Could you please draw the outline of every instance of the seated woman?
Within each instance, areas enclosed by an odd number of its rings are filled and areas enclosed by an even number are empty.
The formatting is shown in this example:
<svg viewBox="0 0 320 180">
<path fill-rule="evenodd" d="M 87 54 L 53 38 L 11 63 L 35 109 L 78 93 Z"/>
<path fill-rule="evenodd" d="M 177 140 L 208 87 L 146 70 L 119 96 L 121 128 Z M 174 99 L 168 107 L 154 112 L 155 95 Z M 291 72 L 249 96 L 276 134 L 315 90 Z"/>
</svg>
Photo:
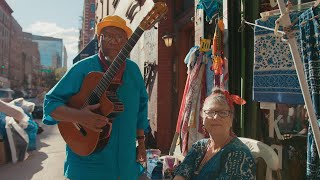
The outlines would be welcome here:
<svg viewBox="0 0 320 180">
<path fill-rule="evenodd" d="M 256 167 L 254 159 L 248 147 L 239 140 L 235 135 L 232 130 L 233 115 L 234 109 L 233 103 L 240 104 L 245 104 L 245 101 L 238 96 L 229 94 L 228 92 L 216 87 L 210 96 L 207 97 L 204 103 L 202 111 L 203 123 L 205 129 L 208 133 L 210 137 L 209 139 L 202 139 L 193 144 L 191 149 L 189 151 L 184 160 L 174 171 L 175 176 L 174 180 L 201 180 L 224 179 L 255 179 L 255 175 Z"/>
</svg>

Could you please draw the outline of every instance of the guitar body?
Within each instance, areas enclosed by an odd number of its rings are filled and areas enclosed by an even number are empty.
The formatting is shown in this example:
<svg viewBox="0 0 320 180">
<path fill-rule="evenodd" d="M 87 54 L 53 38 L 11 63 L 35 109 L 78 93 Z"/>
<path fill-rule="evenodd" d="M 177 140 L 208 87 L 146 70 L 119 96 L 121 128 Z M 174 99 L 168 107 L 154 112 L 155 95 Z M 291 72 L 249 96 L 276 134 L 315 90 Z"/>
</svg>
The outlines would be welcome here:
<svg viewBox="0 0 320 180">
<path fill-rule="evenodd" d="M 69 122 L 65 122 L 61 121 L 58 125 L 59 130 L 63 138 L 70 148 L 77 154 L 82 156 L 86 156 L 92 153 L 97 150 L 99 150 L 106 145 L 109 139 L 108 132 L 112 125 L 111 123 L 106 125 L 103 129 L 103 132 L 96 132 L 89 129 L 85 127 L 83 127 L 86 132 L 85 136 L 80 133 L 73 123 Z M 90 72 L 86 77 L 83 82 L 82 86 L 78 94 L 72 96 L 68 104 L 67 105 L 74 108 L 79 109 L 84 105 L 86 100 L 90 95 L 97 85 L 101 79 L 104 73 L 98 72 Z M 107 97 L 105 92 L 100 99 L 100 103 L 99 114 L 106 116 L 112 112 L 114 107 L 112 103 Z"/>
</svg>

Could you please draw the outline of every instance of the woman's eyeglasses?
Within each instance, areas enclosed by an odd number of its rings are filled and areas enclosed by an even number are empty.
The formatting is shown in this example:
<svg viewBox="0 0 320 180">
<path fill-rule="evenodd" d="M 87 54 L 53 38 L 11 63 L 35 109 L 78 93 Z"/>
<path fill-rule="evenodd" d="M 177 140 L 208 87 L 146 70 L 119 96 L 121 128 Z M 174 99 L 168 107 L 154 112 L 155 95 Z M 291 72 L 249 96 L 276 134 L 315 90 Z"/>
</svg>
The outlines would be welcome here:
<svg viewBox="0 0 320 180">
<path fill-rule="evenodd" d="M 204 110 L 204 114 L 205 113 L 207 117 L 213 118 L 216 114 L 220 117 L 222 118 L 226 118 L 226 117 L 230 116 L 230 115 L 232 111 L 228 110 L 215 111 L 209 110 Z"/>
<path fill-rule="evenodd" d="M 109 34 L 105 35 L 102 34 L 100 35 L 102 40 L 108 42 L 113 41 L 111 40 L 118 42 L 116 43 L 121 43 L 127 41 L 127 38 L 121 35 L 113 35 Z"/>
</svg>

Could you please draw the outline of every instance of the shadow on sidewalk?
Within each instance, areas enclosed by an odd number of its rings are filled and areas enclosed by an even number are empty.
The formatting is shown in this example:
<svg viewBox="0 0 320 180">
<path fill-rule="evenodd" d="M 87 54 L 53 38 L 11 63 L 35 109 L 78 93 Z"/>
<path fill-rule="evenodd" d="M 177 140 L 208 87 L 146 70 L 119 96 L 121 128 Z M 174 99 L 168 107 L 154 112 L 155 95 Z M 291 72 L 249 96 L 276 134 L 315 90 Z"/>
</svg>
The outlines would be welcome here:
<svg viewBox="0 0 320 180">
<path fill-rule="evenodd" d="M 56 126 L 49 126 L 43 125 L 44 131 L 37 136 L 37 142 L 36 146 L 37 146 L 36 150 L 27 152 L 29 155 L 27 159 L 21 162 L 14 164 L 11 161 L 4 165 L 0 165 L 0 180 L 24 180 L 39 179 L 39 177 L 44 177 L 48 170 L 48 163 L 52 163 L 49 158 L 50 153 L 56 154 L 57 149 L 55 146 L 55 142 L 60 141 L 58 137 L 59 132 Z M 51 155 L 51 159 L 55 157 Z"/>
<path fill-rule="evenodd" d="M 43 152 L 40 152 L 36 150 L 37 151 L 30 152 L 28 157 L 25 161 L 19 162 L 15 164 L 11 163 L 11 162 L 6 164 L 2 166 L 0 166 L 0 169 L 1 179 L 6 179 L 11 180 L 9 179 L 20 180 L 31 180 L 34 175 L 35 174 L 43 169 L 43 161 L 48 158 L 47 154 Z M 41 143 L 45 146 L 49 146 L 47 144 L 43 143 Z"/>
</svg>

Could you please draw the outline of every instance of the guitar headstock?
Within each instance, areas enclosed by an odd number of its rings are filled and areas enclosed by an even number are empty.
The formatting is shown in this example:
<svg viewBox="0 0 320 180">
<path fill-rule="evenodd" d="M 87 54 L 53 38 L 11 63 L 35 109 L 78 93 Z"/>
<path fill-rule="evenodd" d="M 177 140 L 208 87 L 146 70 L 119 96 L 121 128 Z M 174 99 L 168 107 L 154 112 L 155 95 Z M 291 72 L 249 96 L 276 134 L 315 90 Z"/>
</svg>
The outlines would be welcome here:
<svg viewBox="0 0 320 180">
<path fill-rule="evenodd" d="M 152 28 L 155 24 L 161 20 L 167 12 L 168 10 L 168 8 L 165 2 L 157 2 L 151 10 L 144 18 L 140 24 L 139 27 L 143 29 L 143 30 L 147 30 Z"/>
</svg>

